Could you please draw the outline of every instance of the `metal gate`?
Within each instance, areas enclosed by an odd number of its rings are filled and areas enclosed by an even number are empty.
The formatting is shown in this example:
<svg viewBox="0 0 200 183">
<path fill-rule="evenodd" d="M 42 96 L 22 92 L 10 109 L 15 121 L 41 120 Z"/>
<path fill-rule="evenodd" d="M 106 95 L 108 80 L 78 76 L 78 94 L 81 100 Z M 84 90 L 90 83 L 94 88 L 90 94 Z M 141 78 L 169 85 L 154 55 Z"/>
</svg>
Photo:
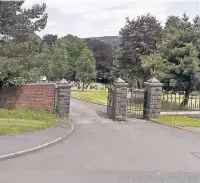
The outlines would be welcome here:
<svg viewBox="0 0 200 183">
<path fill-rule="evenodd" d="M 107 112 L 108 116 L 112 118 L 113 116 L 112 117 L 113 113 L 113 98 L 114 92 L 112 86 L 109 86 L 108 89 L 107 104 Z"/>
<path fill-rule="evenodd" d="M 145 95 L 145 90 L 141 89 L 137 89 L 131 90 L 129 88 L 127 96 L 127 108 L 126 112 L 127 110 L 126 116 L 129 118 L 143 118 L 144 114 L 144 105 L 145 105 L 144 103 L 145 99 L 144 101 Z"/>
</svg>

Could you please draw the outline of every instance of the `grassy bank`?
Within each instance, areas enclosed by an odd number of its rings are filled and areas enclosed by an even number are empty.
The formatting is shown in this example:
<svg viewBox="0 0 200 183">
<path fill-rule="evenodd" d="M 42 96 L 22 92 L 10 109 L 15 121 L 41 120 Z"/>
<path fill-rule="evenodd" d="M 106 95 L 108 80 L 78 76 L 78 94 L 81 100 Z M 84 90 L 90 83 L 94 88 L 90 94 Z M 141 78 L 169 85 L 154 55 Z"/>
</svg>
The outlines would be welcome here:
<svg viewBox="0 0 200 183">
<path fill-rule="evenodd" d="M 160 123 L 172 125 L 182 127 L 200 127 L 200 119 L 198 118 L 193 118 L 185 116 L 159 116 L 159 117 L 154 119 L 155 121 Z"/>
<path fill-rule="evenodd" d="M 73 91 L 71 92 L 72 96 L 72 97 L 82 100 L 84 100 L 90 102 L 96 103 L 98 104 L 102 104 L 106 105 L 107 101 L 107 97 L 108 93 L 107 91 L 82 91 L 84 92 L 80 91 Z"/>
<path fill-rule="evenodd" d="M 18 134 L 26 132 L 30 132 L 38 130 L 42 130 L 50 127 L 54 125 L 55 123 L 55 119 L 53 114 L 43 111 L 21 110 L 23 109 L 13 110 L 0 109 L 0 135 L 11 135 Z"/>
</svg>

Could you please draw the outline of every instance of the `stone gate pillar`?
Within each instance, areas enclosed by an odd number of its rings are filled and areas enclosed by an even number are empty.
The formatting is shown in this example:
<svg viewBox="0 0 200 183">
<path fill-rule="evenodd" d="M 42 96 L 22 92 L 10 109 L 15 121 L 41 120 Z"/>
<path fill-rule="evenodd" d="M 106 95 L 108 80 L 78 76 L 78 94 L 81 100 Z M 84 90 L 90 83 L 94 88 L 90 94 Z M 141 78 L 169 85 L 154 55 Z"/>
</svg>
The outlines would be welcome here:
<svg viewBox="0 0 200 183">
<path fill-rule="evenodd" d="M 65 79 L 62 79 L 58 85 L 58 91 L 57 108 L 57 113 L 59 116 L 60 117 L 69 117 L 70 104 L 71 90 L 70 91 L 71 86 L 69 84 Z"/>
<path fill-rule="evenodd" d="M 116 79 L 113 85 L 113 102 L 112 109 L 113 115 L 113 120 L 118 121 L 126 121 L 126 113 L 127 97 L 127 90 L 128 84 L 120 78 Z"/>
<path fill-rule="evenodd" d="M 155 117 L 159 116 L 161 111 L 162 89 L 163 84 L 160 81 L 153 77 L 153 78 L 144 83 L 145 88 L 144 111 L 144 118 L 148 120 Z"/>
</svg>

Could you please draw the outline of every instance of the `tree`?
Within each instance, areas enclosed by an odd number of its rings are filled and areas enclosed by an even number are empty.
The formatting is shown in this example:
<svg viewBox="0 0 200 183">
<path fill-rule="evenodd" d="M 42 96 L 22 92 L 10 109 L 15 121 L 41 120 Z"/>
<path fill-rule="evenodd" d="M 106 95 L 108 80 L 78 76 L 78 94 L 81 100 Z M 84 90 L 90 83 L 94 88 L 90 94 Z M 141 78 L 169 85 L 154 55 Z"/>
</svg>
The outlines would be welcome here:
<svg viewBox="0 0 200 183">
<path fill-rule="evenodd" d="M 38 76 L 38 72 L 36 72 L 38 68 L 37 64 L 35 63 L 33 58 L 39 51 L 39 43 L 33 41 L 33 40 L 31 41 L 27 41 L 23 43 L 17 44 L 18 43 L 13 43 L 8 45 L 0 46 L 0 79 L 1 87 L 5 84 L 17 84 L 15 85 L 23 84 L 29 82 L 34 82 L 36 81 Z M 35 71 L 35 73 L 32 72 Z"/>
<path fill-rule="evenodd" d="M 122 41 L 122 42 L 120 46 L 121 49 L 120 68 L 125 70 L 126 75 L 127 75 L 129 82 L 135 79 L 139 80 L 145 80 L 149 77 L 149 72 L 143 70 L 141 62 L 142 58 L 142 56 L 147 55 L 154 53 L 157 49 L 157 44 L 160 38 L 162 33 L 162 29 L 161 25 L 155 17 L 149 14 L 145 15 L 147 16 L 141 16 L 136 19 L 131 20 L 128 18 L 126 19 L 126 23 L 125 27 L 121 29 L 120 33 Z"/>
<path fill-rule="evenodd" d="M 63 78 L 69 79 L 73 71 L 73 68 L 70 67 L 69 60 L 69 53 L 60 45 L 56 44 L 51 47 L 47 46 L 49 45 L 44 45 L 40 54 L 35 55 L 34 59 L 35 61 L 39 66 L 39 74 L 40 76 L 45 75 L 48 79 L 49 80 L 53 81 L 54 80 L 59 80 Z"/>
<path fill-rule="evenodd" d="M 84 49 L 88 49 L 87 45 L 84 41 L 80 39 L 75 36 L 69 35 L 66 36 L 58 39 L 55 44 L 50 45 L 52 46 L 47 45 L 43 45 L 41 53 L 35 56 L 34 58 L 40 67 L 40 75 L 45 75 L 50 80 L 59 80 L 63 78 L 67 79 L 68 80 L 72 80 L 76 79 L 77 65 L 78 60 L 82 54 Z"/>
<path fill-rule="evenodd" d="M 46 45 L 51 45 L 55 44 L 58 38 L 58 36 L 56 35 L 51 34 L 47 34 L 43 36 L 43 43 L 48 44 Z"/>
<path fill-rule="evenodd" d="M 82 82 L 83 83 L 82 90 L 83 92 L 84 88 L 85 84 L 86 84 L 90 83 L 95 76 L 95 60 L 93 56 L 93 54 L 89 49 L 85 48 L 80 56 L 77 61 L 76 66 L 76 78 Z"/>
<path fill-rule="evenodd" d="M 42 6 L 38 5 L 34 5 L 31 9 L 24 9 L 21 7 L 25 1 L 0 1 L 0 33 L 2 38 L 0 42 L 0 64 L 1 66 L 0 71 L 1 75 L 0 80 L 0 88 L 5 84 L 23 84 L 27 82 L 37 81 L 36 80 L 38 73 L 38 67 L 33 61 L 32 57 L 38 53 L 40 49 L 40 41 L 38 37 L 35 33 L 35 31 L 39 31 L 45 28 L 47 20 L 47 15 L 45 12 L 46 6 L 44 3 Z"/>
<path fill-rule="evenodd" d="M 85 41 L 81 39 L 76 36 L 70 35 L 70 34 L 66 36 L 59 39 L 58 38 L 57 44 L 59 45 L 69 53 L 68 63 L 70 68 L 71 68 L 72 73 L 70 77 L 68 79 L 72 80 L 76 80 L 76 64 L 78 59 L 82 53 L 85 48 L 89 48 L 88 47 Z"/>
<path fill-rule="evenodd" d="M 63 78 L 67 79 L 69 80 L 73 74 L 73 73 L 75 69 L 71 64 L 71 60 L 69 50 L 66 49 L 66 43 L 60 42 L 59 44 L 57 43 L 49 47 L 49 45 L 43 45 L 42 50 L 42 52 L 34 57 L 35 61 L 36 62 L 37 62 L 40 67 L 40 75 L 45 75 L 48 79 L 49 80 L 53 81 L 54 80 L 59 80 Z"/>
<path fill-rule="evenodd" d="M 142 57 L 142 66 L 145 72 L 146 70 L 150 72 L 150 75 L 151 77 L 162 78 L 166 70 L 167 69 L 165 64 L 164 64 L 165 62 L 162 57 L 160 53 L 158 52 L 159 53 L 149 54 L 151 55 L 146 55 Z"/>
<path fill-rule="evenodd" d="M 3 37 L 5 41 L 6 38 L 6 40 L 11 39 L 14 43 L 18 42 L 20 43 L 30 39 L 30 37 L 35 31 L 39 31 L 45 28 L 47 21 L 48 16 L 45 12 L 46 8 L 46 4 L 42 4 L 41 6 L 36 4 L 30 9 L 23 9 L 22 6 L 24 2 L 25 1 L 0 1 L 0 18 L 1 16 L 0 23 L 0 33 Z"/>
<path fill-rule="evenodd" d="M 112 82 L 116 81 L 114 80 L 122 76 L 123 71 L 121 69 L 120 71 L 119 62 L 120 54 L 120 50 L 119 46 L 115 46 L 114 49 L 113 53 L 114 52 L 113 56 L 114 54 L 113 58 L 112 67 L 110 75 L 110 79 L 108 79 Z"/>
<path fill-rule="evenodd" d="M 110 73 L 112 67 L 113 57 L 113 50 L 112 46 L 108 43 L 106 43 L 102 41 L 96 39 L 89 38 L 85 39 L 86 43 L 87 43 L 89 48 L 93 51 L 96 62 L 97 77 L 97 81 L 98 80 L 102 82 L 108 82 Z"/>
<path fill-rule="evenodd" d="M 189 17 L 187 17 L 185 13 L 182 18 L 173 16 L 169 17 L 166 23 L 164 30 L 164 34 L 161 43 L 159 47 L 159 53 L 151 55 L 144 57 L 143 62 L 143 67 L 148 69 L 153 68 L 152 74 L 153 74 L 160 78 L 164 85 L 164 89 L 170 91 L 168 90 L 179 91 L 184 91 L 185 95 L 184 100 L 181 105 L 187 106 L 190 93 L 198 88 L 200 83 L 200 67 L 198 53 L 198 33 L 200 33 L 200 27 L 194 22 L 192 23 L 188 21 Z"/>
</svg>

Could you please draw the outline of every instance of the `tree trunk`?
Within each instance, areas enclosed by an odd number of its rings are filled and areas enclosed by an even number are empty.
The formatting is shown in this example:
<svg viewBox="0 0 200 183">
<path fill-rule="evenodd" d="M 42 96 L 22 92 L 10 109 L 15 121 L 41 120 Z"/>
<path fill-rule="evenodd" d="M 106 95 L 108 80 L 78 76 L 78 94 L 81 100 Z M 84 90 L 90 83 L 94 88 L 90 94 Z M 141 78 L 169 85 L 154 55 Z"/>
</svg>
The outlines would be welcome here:
<svg viewBox="0 0 200 183">
<path fill-rule="evenodd" d="M 190 93 L 189 91 L 185 91 L 184 99 L 181 103 L 181 106 L 185 107 L 185 106 L 189 105 L 188 104 Z"/>
<path fill-rule="evenodd" d="M 82 91 L 84 91 L 84 89 L 85 83 L 83 81 Z"/>
</svg>

